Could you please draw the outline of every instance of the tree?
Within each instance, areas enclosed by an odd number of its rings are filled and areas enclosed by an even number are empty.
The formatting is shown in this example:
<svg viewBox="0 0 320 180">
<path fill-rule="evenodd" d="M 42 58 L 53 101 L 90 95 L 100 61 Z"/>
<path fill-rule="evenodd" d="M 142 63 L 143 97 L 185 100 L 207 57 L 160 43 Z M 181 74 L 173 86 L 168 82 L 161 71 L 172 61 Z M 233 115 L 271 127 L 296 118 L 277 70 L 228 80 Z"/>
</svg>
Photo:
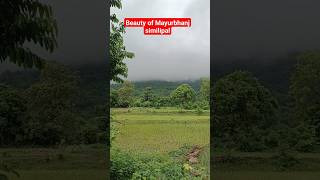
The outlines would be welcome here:
<svg viewBox="0 0 320 180">
<path fill-rule="evenodd" d="M 133 102 L 133 98 L 134 86 L 131 82 L 127 81 L 124 81 L 121 88 L 119 88 L 117 92 L 118 94 L 118 105 L 121 107 L 129 107 Z"/>
<path fill-rule="evenodd" d="M 115 90 L 111 90 L 110 93 L 110 103 L 111 107 L 118 107 L 119 102 L 118 101 L 119 96 L 117 91 Z"/>
<path fill-rule="evenodd" d="M 20 66 L 26 67 L 30 68 L 34 66 L 38 68 L 42 68 L 44 64 L 44 60 L 23 45 L 27 42 L 31 42 L 42 47 L 46 50 L 52 52 L 57 46 L 56 35 L 57 37 L 57 23 L 53 16 L 52 8 L 48 5 L 42 3 L 37 0 L 14 0 L 6 1 L 2 0 L 0 3 L 0 30 L 1 34 L 0 39 L 0 63 L 8 60 Z"/>
<path fill-rule="evenodd" d="M 204 100 L 209 102 L 210 98 L 210 79 L 208 78 L 201 78 L 200 81 L 200 95 L 203 100 L 204 98 Z"/>
<path fill-rule="evenodd" d="M 266 137 L 267 130 L 271 128 L 272 126 L 277 124 L 276 117 L 276 113 L 278 108 L 278 104 L 276 100 L 266 88 L 261 85 L 257 79 L 247 72 L 237 71 L 236 72 L 229 74 L 217 81 L 213 89 L 213 118 L 214 120 L 213 125 L 215 128 L 214 134 L 216 146 L 227 146 L 227 148 L 234 148 L 246 151 L 253 151 L 262 149 L 264 145 L 262 139 Z"/>
<path fill-rule="evenodd" d="M 174 102 L 182 107 L 186 108 L 188 104 L 190 104 L 194 99 L 196 94 L 192 87 L 188 84 L 183 84 L 179 86 L 171 93 L 171 97 Z"/>
<path fill-rule="evenodd" d="M 28 121 L 25 126 L 26 133 L 28 137 L 29 142 L 39 145 L 52 145 L 59 143 L 63 140 L 70 142 L 74 137 L 77 130 L 76 126 L 78 122 L 76 114 L 74 111 L 74 98 L 77 93 L 77 76 L 65 66 L 53 62 L 51 63 L 46 63 L 44 68 L 41 73 L 39 82 L 36 83 L 26 90 L 26 97 L 28 105 L 27 108 L 28 114 Z"/>
<path fill-rule="evenodd" d="M 153 98 L 152 87 L 146 87 L 144 90 L 143 100 L 146 101 L 147 101 L 151 102 Z"/>
<path fill-rule="evenodd" d="M 19 92 L 14 89 L 7 86 L 1 85 L 0 86 L 0 146 L 3 145 L 11 145 L 17 143 L 18 141 L 22 141 L 23 137 L 23 116 L 26 110 L 26 103 Z"/>
<path fill-rule="evenodd" d="M 319 105 L 320 99 L 320 51 L 310 51 L 300 54 L 297 59 L 298 61 L 295 70 L 291 78 L 290 93 L 294 100 L 294 106 L 295 118 L 296 124 L 304 123 L 310 126 L 314 126 L 316 130 L 315 134 L 319 140 L 320 138 L 320 103 Z"/>
<path fill-rule="evenodd" d="M 109 55 L 111 62 L 110 61 L 111 68 L 110 66 L 111 74 L 111 80 L 112 80 L 116 82 L 123 82 L 123 77 L 127 77 L 128 73 L 128 69 L 127 66 L 124 61 L 125 59 L 134 57 L 133 53 L 127 51 L 125 46 L 124 45 L 123 34 L 125 34 L 125 29 L 123 23 L 124 22 L 120 22 L 114 13 L 110 17 L 111 29 L 110 34 Z M 121 0 L 112 0 L 110 4 L 111 7 L 115 7 L 121 9 L 122 7 Z"/>
</svg>

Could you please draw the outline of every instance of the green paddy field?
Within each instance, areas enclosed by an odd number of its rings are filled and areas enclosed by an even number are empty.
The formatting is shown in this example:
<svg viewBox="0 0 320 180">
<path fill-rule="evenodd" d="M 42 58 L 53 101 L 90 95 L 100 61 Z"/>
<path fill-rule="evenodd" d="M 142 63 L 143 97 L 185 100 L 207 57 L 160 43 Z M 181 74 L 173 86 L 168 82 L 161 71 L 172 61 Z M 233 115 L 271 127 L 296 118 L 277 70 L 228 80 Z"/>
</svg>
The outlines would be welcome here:
<svg viewBox="0 0 320 180">
<path fill-rule="evenodd" d="M 186 147 L 190 147 L 197 146 L 202 148 L 198 166 L 205 167 L 209 175 L 209 141 L 210 137 L 209 116 L 209 111 L 198 112 L 190 110 L 182 110 L 174 108 L 163 108 L 159 109 L 149 108 L 118 108 L 112 110 L 112 122 L 116 122 L 119 132 L 113 144 L 113 148 L 117 148 L 132 153 L 139 153 L 163 156 L 169 156 L 173 153 L 178 152 Z M 77 146 L 69 146 L 57 149 L 53 148 L 48 148 L 0 149 L 0 157 L 1 161 L 8 162 L 20 173 L 20 179 L 14 175 L 9 175 L 10 179 L 35 180 L 53 180 L 57 179 L 62 180 L 105 180 L 107 174 L 105 145 L 99 145 Z M 275 169 L 273 159 L 274 154 L 269 152 L 261 153 L 243 153 L 235 152 L 231 155 L 239 160 L 237 162 L 229 163 L 214 163 L 213 170 L 211 174 L 211 178 L 218 180 L 316 180 L 320 179 L 320 153 L 312 153 L 298 154 L 301 163 L 291 170 L 283 171 L 279 171 Z M 220 158 L 225 156 L 224 151 L 214 151 L 213 158 Z"/>
<path fill-rule="evenodd" d="M 209 144 L 210 134 L 209 111 L 204 111 L 200 113 L 193 110 L 182 110 L 174 108 L 163 108 L 159 109 L 149 108 L 136 108 L 124 109 L 118 108 L 112 110 L 113 121 L 118 121 L 119 133 L 114 143 L 115 147 L 134 153 L 146 153 L 163 155 L 167 155 L 180 149 L 185 146 L 192 146 L 196 145 L 204 148 L 203 149 L 199 158 L 201 166 L 208 168 L 209 174 Z M 316 180 L 320 179 L 320 153 L 312 153 L 298 154 L 298 159 L 300 160 L 300 164 L 290 170 L 280 171 L 275 168 L 273 156 L 276 154 L 270 152 L 258 153 L 245 153 L 235 152 L 231 155 L 240 161 L 229 163 L 214 163 L 213 170 L 210 176 L 216 180 Z M 226 153 L 214 150 L 212 156 L 216 158 L 224 157 Z"/>
<path fill-rule="evenodd" d="M 208 146 L 210 137 L 209 118 L 209 113 L 208 111 L 200 113 L 172 108 L 155 109 L 135 108 L 130 109 L 112 109 L 113 120 L 118 121 L 119 133 L 116 139 L 115 146 L 129 151 L 149 153 L 159 153 L 164 154 L 178 149 L 186 145 L 197 145 L 203 147 Z"/>
<path fill-rule="evenodd" d="M 197 168 L 204 168 L 205 175 L 209 176 L 209 152 L 210 130 L 210 124 L 209 111 L 204 111 L 198 112 L 190 110 L 183 110 L 175 108 L 163 108 L 159 109 L 151 108 L 133 108 L 127 109 L 118 108 L 116 109 L 112 109 L 112 120 L 117 126 L 119 133 L 113 143 L 113 147 L 134 154 L 148 154 L 153 156 L 170 157 L 174 154 L 180 154 L 178 164 L 188 163 L 184 155 L 194 147 L 202 148 L 199 156 L 197 157 L 199 162 L 191 165 Z"/>
</svg>

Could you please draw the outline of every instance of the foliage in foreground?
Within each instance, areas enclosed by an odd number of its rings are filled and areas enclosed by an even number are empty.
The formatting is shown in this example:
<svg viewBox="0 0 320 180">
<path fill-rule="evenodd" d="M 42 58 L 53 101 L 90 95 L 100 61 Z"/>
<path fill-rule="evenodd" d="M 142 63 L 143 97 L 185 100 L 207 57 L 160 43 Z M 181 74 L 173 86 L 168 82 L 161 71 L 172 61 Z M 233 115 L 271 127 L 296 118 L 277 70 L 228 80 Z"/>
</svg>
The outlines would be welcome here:
<svg viewBox="0 0 320 180">
<path fill-rule="evenodd" d="M 161 179 L 201 179 L 205 178 L 205 175 L 201 175 L 200 170 L 197 169 L 188 164 L 179 163 L 168 158 L 159 156 L 143 155 L 134 155 L 124 152 L 117 150 L 113 150 L 111 156 L 111 179 L 116 180 L 124 180 L 129 179 L 133 180 L 148 179 L 152 180 Z"/>
<path fill-rule="evenodd" d="M 125 46 L 124 43 L 123 35 L 125 34 L 125 29 L 123 23 L 124 22 L 119 22 L 119 20 L 116 15 L 117 14 L 111 14 L 110 19 L 111 28 L 110 33 L 109 54 L 111 61 L 110 65 L 111 65 L 110 71 L 111 69 L 111 80 L 115 81 L 116 82 L 123 82 L 123 77 L 127 77 L 128 75 L 128 69 L 126 63 L 123 61 L 126 59 L 131 59 L 134 57 L 134 53 L 127 51 Z M 110 3 L 110 7 L 114 7 L 120 9 L 121 9 L 122 5 L 121 0 L 112 0 Z"/>
<path fill-rule="evenodd" d="M 0 63 L 8 60 L 11 62 L 20 66 L 31 68 L 35 66 L 38 68 L 42 68 L 44 64 L 44 59 L 40 57 L 28 48 L 24 47 L 25 43 L 30 42 L 41 47 L 50 52 L 52 52 L 57 46 L 56 35 L 57 37 L 58 30 L 56 21 L 53 15 L 52 7 L 44 3 L 37 0 L 16 0 L 14 1 L 1 1 L 0 12 L 0 27 L 1 31 L 0 42 Z"/>
<path fill-rule="evenodd" d="M 276 113 L 278 106 L 277 100 L 272 95 L 269 90 L 262 86 L 259 82 L 251 73 L 241 71 L 237 71 L 217 81 L 216 85 L 215 85 L 213 94 L 214 100 L 214 107 L 213 105 L 215 129 L 214 134 L 216 138 L 216 146 L 223 146 L 232 147 L 244 151 L 258 151 L 264 149 L 267 143 L 263 143 L 263 139 L 271 132 L 270 129 L 277 124 Z"/>
</svg>

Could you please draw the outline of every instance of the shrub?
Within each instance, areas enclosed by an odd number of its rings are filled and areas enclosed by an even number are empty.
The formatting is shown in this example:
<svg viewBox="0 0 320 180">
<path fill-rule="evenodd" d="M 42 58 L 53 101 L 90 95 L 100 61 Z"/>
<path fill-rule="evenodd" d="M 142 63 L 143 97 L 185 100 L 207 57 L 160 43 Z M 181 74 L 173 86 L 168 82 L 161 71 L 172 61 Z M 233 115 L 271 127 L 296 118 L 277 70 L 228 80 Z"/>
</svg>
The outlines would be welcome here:
<svg viewBox="0 0 320 180">
<path fill-rule="evenodd" d="M 102 136 L 100 132 L 99 134 L 99 130 L 95 127 L 87 127 L 81 131 L 80 135 L 81 143 L 86 144 L 94 144 L 100 142 L 98 141 L 102 139 L 101 135 Z"/>
<path fill-rule="evenodd" d="M 298 159 L 297 159 L 295 154 L 294 151 L 290 150 L 289 146 L 287 145 L 281 145 L 278 151 L 276 156 L 274 157 L 275 159 L 275 164 L 278 170 L 283 171 L 287 170 L 293 167 L 299 163 Z"/>
<path fill-rule="evenodd" d="M 111 153 L 111 179 L 116 180 L 130 179 L 135 180 L 146 179 L 150 180 L 167 179 L 194 179 L 201 178 L 193 175 L 192 173 L 196 172 L 197 170 L 191 167 L 186 169 L 184 164 L 178 162 L 171 159 L 160 156 L 153 156 L 140 154 L 132 155 L 128 153 L 122 152 L 118 150 L 113 150 Z"/>
<path fill-rule="evenodd" d="M 129 154 L 118 151 L 112 151 L 111 158 L 111 165 L 110 169 L 111 173 L 110 172 L 111 179 L 116 180 L 131 179 L 132 176 L 136 170 L 137 169 L 136 164 L 137 163 L 135 159 L 131 156 Z"/>
<path fill-rule="evenodd" d="M 197 106 L 196 111 L 197 114 L 200 115 L 203 113 L 203 109 L 199 106 Z"/>
</svg>

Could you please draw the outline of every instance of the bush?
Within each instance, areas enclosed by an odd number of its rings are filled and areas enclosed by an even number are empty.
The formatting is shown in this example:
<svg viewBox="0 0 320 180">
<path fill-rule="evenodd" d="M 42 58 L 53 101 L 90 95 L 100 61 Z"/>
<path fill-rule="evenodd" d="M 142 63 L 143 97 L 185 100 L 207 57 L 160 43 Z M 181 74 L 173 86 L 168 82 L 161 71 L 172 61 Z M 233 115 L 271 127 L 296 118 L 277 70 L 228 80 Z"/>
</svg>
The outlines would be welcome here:
<svg viewBox="0 0 320 180">
<path fill-rule="evenodd" d="M 174 163 L 174 162 L 167 161 L 169 162 L 163 162 L 155 160 L 152 160 L 148 162 L 139 161 L 136 172 L 133 174 L 132 178 L 133 180 L 148 179 L 155 179 L 153 180 L 160 179 L 181 179 L 186 176 L 182 165 Z"/>
<path fill-rule="evenodd" d="M 315 128 L 310 126 L 304 125 L 306 124 L 302 124 L 294 128 L 291 136 L 295 146 L 295 149 L 300 152 L 312 152 L 316 143 L 316 141 Z"/>
<path fill-rule="evenodd" d="M 135 98 L 133 103 L 132 106 L 135 107 L 142 107 L 143 106 L 143 102 L 141 98 Z"/>
<path fill-rule="evenodd" d="M 18 91 L 12 88 L 0 84 L 0 146 L 3 145 L 12 145 L 20 142 L 24 134 L 23 124 L 25 120 L 23 117 L 25 113 L 26 110 L 25 101 Z"/>
<path fill-rule="evenodd" d="M 142 107 L 152 107 L 152 103 L 150 101 L 146 101 L 142 103 Z"/>
<path fill-rule="evenodd" d="M 181 105 L 181 107 L 187 110 L 190 110 L 195 108 L 193 103 L 191 102 L 187 102 L 189 103 L 185 103 Z"/>
<path fill-rule="evenodd" d="M 248 152 L 254 152 L 261 151 L 265 149 L 266 149 L 265 145 L 263 141 L 261 141 L 261 138 L 265 138 L 264 134 L 264 130 L 261 130 L 255 127 L 253 128 L 251 128 L 249 132 L 241 134 L 240 132 L 238 135 L 238 136 L 237 140 L 235 144 L 237 148 L 241 151 Z"/>
<path fill-rule="evenodd" d="M 196 107 L 199 107 L 203 109 L 204 110 L 209 110 L 209 102 L 205 101 L 199 101 L 196 103 Z"/>
<path fill-rule="evenodd" d="M 168 158 L 157 156 L 135 155 L 134 156 L 124 152 L 117 150 L 113 150 L 111 153 L 111 178 L 114 180 L 132 179 L 135 180 L 146 179 L 150 180 L 165 179 L 194 179 L 199 178 L 192 175 L 191 171 L 195 172 L 191 166 L 187 169 L 184 165 L 174 161 Z"/>
<path fill-rule="evenodd" d="M 199 106 L 197 106 L 196 111 L 197 114 L 200 115 L 203 113 L 203 109 Z"/>
<path fill-rule="evenodd" d="M 110 171 L 111 171 L 110 175 L 112 180 L 116 180 L 131 179 L 132 176 L 136 170 L 137 169 L 136 164 L 137 163 L 135 159 L 131 156 L 129 154 L 118 151 L 112 151 L 111 158 L 111 164 Z"/>
<path fill-rule="evenodd" d="M 107 141 L 107 133 L 106 131 L 102 131 L 95 127 L 91 127 L 87 126 L 81 131 L 80 135 L 80 143 L 85 144 L 89 144 L 104 143 Z M 79 143 L 79 142 L 75 142 L 78 143 Z"/>
<path fill-rule="evenodd" d="M 299 163 L 298 158 L 297 160 L 295 152 L 290 149 L 289 146 L 290 145 L 281 145 L 276 156 L 275 157 L 275 164 L 278 170 L 283 171 L 287 170 L 293 167 Z"/>
</svg>

